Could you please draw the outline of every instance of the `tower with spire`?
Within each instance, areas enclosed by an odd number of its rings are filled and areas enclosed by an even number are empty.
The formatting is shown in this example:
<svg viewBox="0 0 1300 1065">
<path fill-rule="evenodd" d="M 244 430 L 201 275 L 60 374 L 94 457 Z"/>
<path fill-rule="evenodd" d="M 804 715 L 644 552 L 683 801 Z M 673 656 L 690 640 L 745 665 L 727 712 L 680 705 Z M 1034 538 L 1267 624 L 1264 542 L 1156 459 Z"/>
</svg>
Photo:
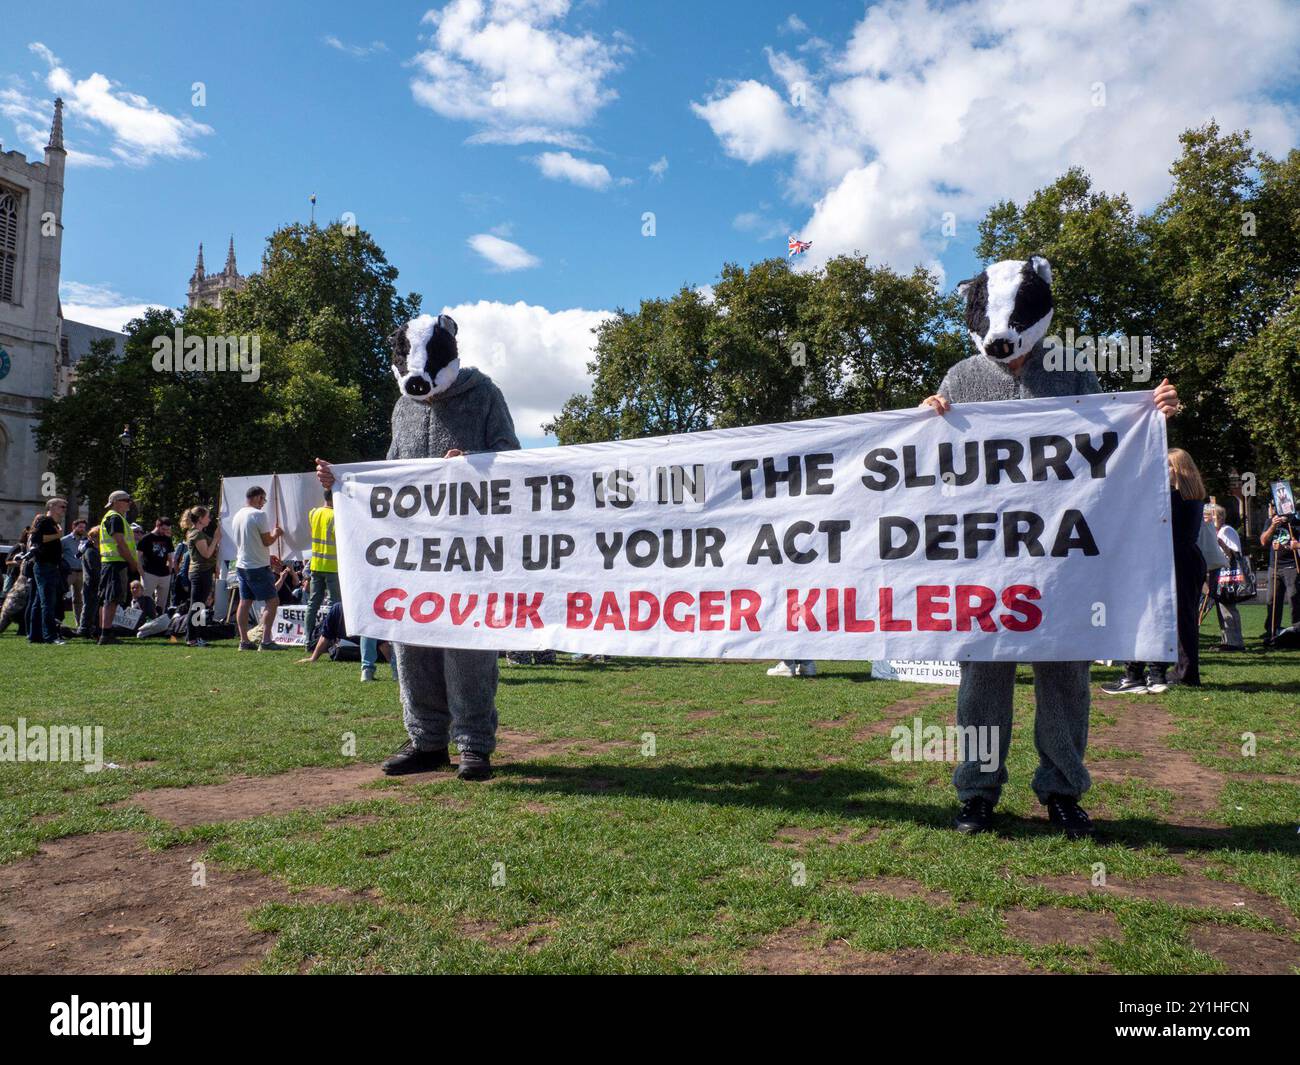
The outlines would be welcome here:
<svg viewBox="0 0 1300 1065">
<path fill-rule="evenodd" d="M 225 266 L 221 273 L 207 274 L 205 270 L 202 242 L 200 243 L 195 269 L 190 279 L 188 294 L 188 306 L 202 306 L 221 307 L 225 293 L 240 290 L 245 286 L 247 279 L 238 272 L 232 234 L 229 243 Z"/>
</svg>

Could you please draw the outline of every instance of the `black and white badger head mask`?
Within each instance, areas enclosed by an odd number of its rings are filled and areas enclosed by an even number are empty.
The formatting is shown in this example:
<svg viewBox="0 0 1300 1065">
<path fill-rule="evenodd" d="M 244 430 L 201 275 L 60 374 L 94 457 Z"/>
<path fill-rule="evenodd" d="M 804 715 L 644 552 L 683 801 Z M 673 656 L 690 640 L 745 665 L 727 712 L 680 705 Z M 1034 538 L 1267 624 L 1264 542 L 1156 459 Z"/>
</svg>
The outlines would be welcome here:
<svg viewBox="0 0 1300 1065">
<path fill-rule="evenodd" d="M 407 322 L 390 337 L 393 371 L 402 393 L 415 399 L 426 401 L 449 388 L 456 379 L 460 369 L 456 336 L 458 329 L 456 322 L 448 315 L 422 315 Z"/>
<path fill-rule="evenodd" d="M 966 299 L 966 319 L 971 338 L 980 352 L 997 363 L 1004 364 L 1028 354 L 1047 333 L 1053 314 L 1052 279 L 1050 263 L 1040 255 L 1026 260 L 1005 260 L 990 265 L 980 275 L 957 285 L 957 293 Z"/>
</svg>

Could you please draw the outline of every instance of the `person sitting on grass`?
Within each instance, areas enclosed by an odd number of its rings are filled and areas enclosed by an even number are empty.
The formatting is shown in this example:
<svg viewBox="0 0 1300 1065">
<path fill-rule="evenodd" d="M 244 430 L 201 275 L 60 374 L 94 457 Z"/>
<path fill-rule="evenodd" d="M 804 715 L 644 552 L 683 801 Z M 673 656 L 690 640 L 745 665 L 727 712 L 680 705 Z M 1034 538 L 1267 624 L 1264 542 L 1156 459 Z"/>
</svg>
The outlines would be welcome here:
<svg viewBox="0 0 1300 1065">
<path fill-rule="evenodd" d="M 349 638 L 341 602 L 334 602 L 327 610 L 323 621 L 319 626 L 319 635 L 313 648 L 308 656 L 298 660 L 299 664 L 313 663 L 340 641 Z M 308 639 L 312 638 L 309 632 Z"/>
</svg>

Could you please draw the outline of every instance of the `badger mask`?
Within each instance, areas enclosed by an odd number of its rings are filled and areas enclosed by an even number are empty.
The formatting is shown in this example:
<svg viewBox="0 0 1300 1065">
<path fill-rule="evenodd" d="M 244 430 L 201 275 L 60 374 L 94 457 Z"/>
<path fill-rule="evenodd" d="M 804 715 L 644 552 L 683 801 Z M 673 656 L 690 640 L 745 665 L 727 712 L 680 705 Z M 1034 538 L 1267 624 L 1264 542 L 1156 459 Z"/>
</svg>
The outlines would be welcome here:
<svg viewBox="0 0 1300 1065">
<path fill-rule="evenodd" d="M 393 371 L 402 394 L 424 402 L 449 388 L 456 379 L 460 368 L 456 336 L 458 324 L 447 315 L 422 315 L 407 322 L 390 337 Z"/>
<path fill-rule="evenodd" d="M 1006 364 L 1028 354 L 1047 333 L 1053 314 L 1052 280 L 1050 264 L 1041 256 L 1034 256 L 1027 260 L 1007 260 L 991 264 L 979 276 L 958 284 L 957 293 L 966 299 L 966 319 L 971 338 L 979 352 L 997 363 Z"/>
</svg>

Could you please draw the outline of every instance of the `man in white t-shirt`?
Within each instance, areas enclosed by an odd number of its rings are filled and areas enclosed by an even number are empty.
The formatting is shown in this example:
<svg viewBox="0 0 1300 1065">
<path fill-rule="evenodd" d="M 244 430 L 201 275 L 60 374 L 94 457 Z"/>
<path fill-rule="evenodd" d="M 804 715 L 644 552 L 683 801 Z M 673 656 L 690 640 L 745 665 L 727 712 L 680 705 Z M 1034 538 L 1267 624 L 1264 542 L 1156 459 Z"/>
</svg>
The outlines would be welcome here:
<svg viewBox="0 0 1300 1065">
<path fill-rule="evenodd" d="M 236 513 L 231 522 L 237 553 L 236 562 L 240 599 L 236 615 L 236 621 L 240 639 L 240 650 L 256 650 L 259 646 L 248 639 L 249 611 L 254 600 L 261 601 L 266 605 L 261 618 L 263 632 L 260 650 L 281 650 L 271 639 L 278 604 L 276 582 L 270 564 L 270 546 L 284 534 L 278 523 L 271 529 L 269 516 L 264 510 L 267 492 L 259 486 L 252 486 L 246 493 L 246 506 Z"/>
</svg>

